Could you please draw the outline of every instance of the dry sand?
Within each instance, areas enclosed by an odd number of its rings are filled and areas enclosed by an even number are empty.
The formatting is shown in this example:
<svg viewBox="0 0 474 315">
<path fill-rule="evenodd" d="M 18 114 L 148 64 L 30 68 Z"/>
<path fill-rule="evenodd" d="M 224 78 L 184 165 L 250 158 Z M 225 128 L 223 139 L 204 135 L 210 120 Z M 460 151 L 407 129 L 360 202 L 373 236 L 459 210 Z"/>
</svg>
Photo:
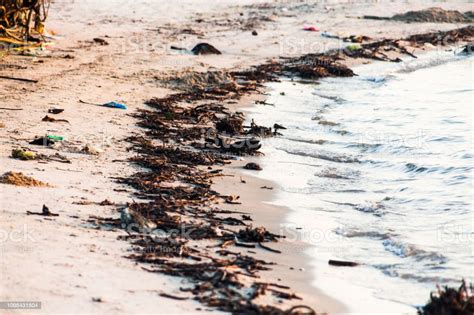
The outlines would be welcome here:
<svg viewBox="0 0 474 315">
<path fill-rule="evenodd" d="M 178 293 L 181 280 L 147 272 L 125 257 L 130 245 L 115 238 L 122 233 L 91 229 L 85 222 L 90 215 L 117 216 L 114 206 L 78 205 L 73 202 L 110 200 L 119 204 L 133 200 L 130 189 L 117 184 L 113 178 L 131 175 L 137 167 L 124 161 L 130 156 L 125 139 L 129 134 L 142 132 L 129 114 L 144 106 L 142 102 L 153 97 L 162 97 L 173 91 L 159 85 L 154 76 L 183 69 L 205 70 L 216 68 L 243 68 L 276 57 L 323 51 L 340 45 L 338 41 L 322 38 L 319 33 L 301 31 L 303 24 L 315 24 L 322 30 L 341 35 L 363 34 L 376 38 L 397 37 L 434 30 L 445 30 L 461 26 L 452 24 L 408 24 L 397 22 L 354 19 L 359 15 L 390 15 L 431 6 L 427 1 L 398 4 L 393 3 L 346 1 L 324 3 L 292 1 L 271 2 L 265 6 L 263 1 L 240 1 L 237 7 L 233 1 L 135 1 L 54 1 L 47 27 L 57 35 L 44 54 L 29 56 L 10 55 L 0 60 L 0 74 L 40 80 L 37 84 L 0 80 L 0 107 L 21 108 L 21 112 L 0 110 L 0 173 L 16 171 L 48 183 L 54 187 L 22 187 L 0 184 L 0 301 L 39 301 L 43 302 L 41 313 L 107 313 L 120 314 L 143 313 L 192 313 L 204 307 L 192 301 L 177 301 L 159 297 L 159 292 Z M 304 298 L 305 302 L 321 312 L 342 313 L 345 307 L 311 287 L 312 277 L 303 250 L 306 245 L 283 242 L 277 246 L 284 254 L 257 253 L 279 264 L 274 270 L 263 275 L 266 279 L 279 279 Z M 276 186 L 240 173 L 241 165 L 236 163 L 226 169 L 226 174 L 233 175 L 217 183 L 215 188 L 222 193 L 240 194 L 243 204 L 232 208 L 252 213 L 256 225 L 264 225 L 277 233 L 287 211 L 266 204 L 275 191 L 260 189 L 263 185 Z M 16 160 L 9 158 L 12 148 L 27 147 L 43 154 L 61 153 L 71 160 L 71 164 Z M 170 45 L 189 48 L 202 41 L 212 43 L 224 53 L 219 56 L 194 56 L 170 49 Z M 55 150 L 28 145 L 29 140 L 46 133 L 65 136 L 67 144 Z M 40 121 L 54 105 L 66 109 L 60 117 L 68 120 L 70 124 Z M 112 100 L 126 103 L 130 109 L 123 111 L 79 103 L 79 99 L 99 104 Z M 44 203 L 60 217 L 49 218 L 26 215 L 26 211 L 40 211 Z M 439 3 L 445 9 L 470 10 L 469 4 Z M 76 153 L 87 144 L 101 150 L 99 155 Z M 110 45 L 103 46 L 91 42 L 94 37 L 103 37 Z M 247 106 L 252 103 L 251 98 L 244 98 L 238 106 Z M 246 179 L 246 184 L 240 183 L 240 175 Z M 255 29 L 259 36 L 250 34 Z"/>
</svg>

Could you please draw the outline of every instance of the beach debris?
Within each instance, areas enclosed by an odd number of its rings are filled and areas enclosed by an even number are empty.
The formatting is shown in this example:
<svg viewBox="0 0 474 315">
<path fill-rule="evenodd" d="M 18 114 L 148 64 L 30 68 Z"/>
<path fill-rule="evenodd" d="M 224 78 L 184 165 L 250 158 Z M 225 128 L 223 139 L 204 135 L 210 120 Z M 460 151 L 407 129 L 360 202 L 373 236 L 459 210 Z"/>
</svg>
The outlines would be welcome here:
<svg viewBox="0 0 474 315">
<path fill-rule="evenodd" d="M 19 111 L 24 109 L 21 108 L 14 108 L 0 107 L 0 110 L 4 110 Z"/>
<path fill-rule="evenodd" d="M 274 135 L 276 135 L 276 131 L 278 130 L 275 130 L 275 133 L 272 133 L 272 129 L 269 127 L 261 126 L 256 124 L 254 120 L 252 119 L 250 127 L 244 127 L 248 129 L 244 134 L 251 135 L 262 137 L 268 137 Z"/>
<path fill-rule="evenodd" d="M 55 135 L 48 135 L 45 137 L 49 140 L 56 141 L 63 141 L 65 138 L 63 136 Z"/>
<path fill-rule="evenodd" d="M 356 44 L 360 46 L 349 46 L 342 50 L 338 50 L 327 54 L 332 58 L 336 58 L 341 57 L 341 55 L 352 58 L 361 58 L 372 59 L 382 61 L 398 62 L 402 61 L 399 57 L 391 58 L 385 53 L 388 51 L 392 51 L 415 58 L 417 58 L 412 51 L 409 51 L 407 47 L 422 47 L 428 44 L 436 46 L 437 45 L 444 46 L 453 44 L 460 41 L 471 41 L 474 37 L 474 26 L 468 26 L 448 31 L 442 31 L 412 35 L 406 38 L 398 39 L 385 39 L 368 43 Z"/>
<path fill-rule="evenodd" d="M 195 93 L 194 97 L 198 97 L 199 93 L 224 94 L 227 92 L 236 91 L 238 87 L 233 77 L 229 72 L 223 71 L 213 71 L 199 72 L 187 70 L 177 72 L 172 75 L 165 75 L 155 77 L 167 86 L 181 90 Z M 177 98 L 180 95 L 176 95 Z"/>
<path fill-rule="evenodd" d="M 99 297 L 92 297 L 92 302 L 99 303 L 103 303 L 105 302 L 103 298 Z"/>
<path fill-rule="evenodd" d="M 62 163 L 66 163 L 70 164 L 71 162 L 68 158 L 58 153 L 52 154 L 54 155 L 49 155 L 39 154 L 29 150 L 25 149 L 13 149 L 12 152 L 11 157 L 17 159 L 26 161 L 27 160 L 37 160 L 50 161 L 54 161 Z"/>
<path fill-rule="evenodd" d="M 274 234 L 268 231 L 265 227 L 261 226 L 256 228 L 248 227 L 239 231 L 237 234 L 237 238 L 241 241 L 249 243 L 275 242 L 280 238 L 284 238 L 284 236 Z"/>
<path fill-rule="evenodd" d="M 89 102 L 81 100 L 78 101 L 81 103 L 91 105 L 106 107 L 111 108 L 121 109 L 126 110 L 127 108 L 127 106 L 121 103 L 116 102 L 112 101 L 107 103 L 102 104 Z"/>
<path fill-rule="evenodd" d="M 11 154 L 12 158 L 23 160 L 33 160 L 37 159 L 37 157 L 36 153 L 28 150 L 18 149 L 13 149 Z"/>
<path fill-rule="evenodd" d="M 259 164 L 252 162 L 248 163 L 244 166 L 244 169 L 251 170 L 261 170 L 263 169 Z"/>
<path fill-rule="evenodd" d="M 18 81 L 30 83 L 38 83 L 38 80 L 24 78 L 14 77 L 10 76 L 0 75 L 0 79 L 2 79 Z M 0 41 L 1 43 L 1 39 L 0 37 Z M 1 33 L 1 29 L 0 31 Z"/>
<path fill-rule="evenodd" d="M 401 14 L 394 15 L 391 19 L 396 21 L 409 22 L 420 22 L 443 23 L 467 23 L 472 21 L 472 19 L 458 11 L 454 10 L 445 10 L 441 8 L 437 7 L 433 7 L 428 9 L 416 11 L 409 11 L 405 13 Z"/>
<path fill-rule="evenodd" d="M 49 216 L 57 217 L 60 214 L 52 213 L 46 205 L 43 205 L 42 210 L 42 212 L 35 212 L 27 211 L 27 215 L 33 215 L 46 216 L 50 217 Z"/>
<path fill-rule="evenodd" d="M 350 52 L 354 52 L 359 50 L 362 49 L 362 46 L 358 44 L 350 44 L 352 45 L 348 45 L 344 48 Z"/>
<path fill-rule="evenodd" d="M 418 308 L 418 315 L 470 315 L 474 314 L 474 290 L 472 284 L 468 287 L 463 279 L 460 286 L 458 289 L 446 286 L 443 288 L 438 287 L 437 292 L 431 293 L 429 302 L 425 306 Z"/>
<path fill-rule="evenodd" d="M 445 10 L 438 7 L 434 7 L 423 10 L 415 11 L 409 11 L 405 13 L 395 15 L 391 17 L 376 16 L 368 15 L 363 16 L 364 19 L 383 20 L 390 20 L 410 23 L 413 22 L 420 22 L 443 23 L 467 23 L 472 22 L 473 18 L 469 11 L 464 14 L 458 11 L 454 10 Z"/>
<path fill-rule="evenodd" d="M 212 188 L 214 178 L 225 175 L 213 166 L 226 164 L 237 155 L 245 154 L 258 155 L 262 137 L 253 133 L 273 134 L 274 128 L 259 126 L 254 122 L 249 126 L 240 125 L 240 114 L 231 112 L 226 106 L 249 92 L 258 91 L 263 84 L 270 81 L 278 81 L 280 77 L 315 79 L 327 77 L 349 77 L 354 75 L 353 71 L 338 61 L 347 57 L 342 49 L 321 54 L 310 54 L 296 58 L 282 58 L 242 71 L 220 71 L 198 72 L 186 70 L 168 76 L 160 74 L 155 78 L 181 92 L 159 98 L 153 98 L 145 103 L 150 107 L 133 114 L 145 130 L 143 135 L 132 135 L 128 139 L 135 154 L 131 160 L 139 166 L 140 171 L 128 178 L 117 178 L 118 182 L 134 188 L 135 202 L 118 206 L 119 217 L 90 217 L 89 222 L 100 228 L 125 230 L 128 234 L 118 237 L 131 243 L 132 254 L 127 257 L 142 265 L 143 270 L 181 277 L 189 286 L 180 290 L 206 306 L 237 314 L 317 314 L 310 308 L 300 305 L 288 309 L 265 304 L 265 298 L 298 299 L 297 295 L 285 288 L 276 287 L 257 281 L 260 271 L 270 269 L 274 263 L 241 254 L 238 250 L 243 248 L 247 251 L 258 247 L 276 253 L 280 250 L 267 246 L 269 242 L 279 241 L 283 236 L 271 233 L 264 227 L 253 228 L 249 223 L 252 219 L 247 213 L 222 209 L 229 204 L 240 204 L 240 197 L 220 194 Z M 397 51 L 403 51 L 402 42 L 387 40 L 374 43 L 361 44 L 362 50 L 356 52 L 356 57 L 375 54 L 383 60 L 390 60 L 382 55 L 387 47 L 398 45 Z M 457 29 L 441 35 L 454 35 L 456 39 L 467 37 L 470 29 Z M 441 34 L 423 36 L 422 41 L 436 40 Z"/>
<path fill-rule="evenodd" d="M 43 39 L 44 23 L 47 17 L 50 3 L 50 0 L 22 1 L 16 0 L 0 1 L 0 42 L 2 42 L 14 46 L 28 46 L 30 41 L 34 47 Z"/>
<path fill-rule="evenodd" d="M 43 120 L 41 121 L 48 122 L 62 122 L 69 123 L 69 121 L 65 119 L 56 119 L 47 115 L 41 119 Z"/>
<path fill-rule="evenodd" d="M 101 38 L 93 38 L 93 42 L 103 46 L 106 46 L 110 44 L 105 40 Z"/>
<path fill-rule="evenodd" d="M 466 45 L 465 45 L 462 49 L 461 53 L 466 54 L 472 54 L 474 51 L 474 43 L 470 43 Z"/>
<path fill-rule="evenodd" d="M 329 265 L 343 267 L 354 267 L 359 265 L 360 264 L 355 262 L 349 261 L 331 260 L 329 260 L 328 263 Z"/>
<path fill-rule="evenodd" d="M 221 119 L 216 122 L 216 127 L 217 131 L 221 133 L 225 133 L 232 136 L 233 135 L 238 135 L 243 133 L 243 123 L 244 119 L 242 116 L 238 115 L 232 115 L 228 117 L 226 117 Z"/>
<path fill-rule="evenodd" d="M 177 300 L 186 300 L 190 298 L 186 297 L 181 297 L 173 295 L 166 293 L 162 292 L 158 294 L 160 295 L 159 296 L 172 299 Z"/>
<path fill-rule="evenodd" d="M 193 54 L 198 55 L 204 55 L 215 54 L 219 55 L 222 54 L 218 49 L 211 45 L 207 43 L 199 43 L 191 50 Z"/>
<path fill-rule="evenodd" d="M 102 150 L 95 147 L 89 144 L 86 144 L 81 150 L 81 152 L 86 154 L 93 155 L 100 155 L 102 152 Z"/>
<path fill-rule="evenodd" d="M 59 114 L 65 111 L 63 110 L 65 109 L 57 108 L 50 108 L 48 111 L 48 113 L 53 114 Z"/>
<path fill-rule="evenodd" d="M 260 187 L 262 189 L 273 190 L 274 188 L 270 186 L 265 186 L 267 185 Z"/>
<path fill-rule="evenodd" d="M 275 133 L 279 130 L 286 130 L 287 128 L 277 123 L 276 122 L 273 126 L 273 127 L 275 131 Z"/>
<path fill-rule="evenodd" d="M 51 187 L 49 184 L 42 182 L 31 177 L 27 176 L 20 172 L 16 172 L 11 171 L 4 173 L 0 178 L 0 183 L 18 186 L 31 187 Z"/>
<path fill-rule="evenodd" d="M 363 42 L 372 40 L 372 38 L 367 36 L 361 35 L 350 35 L 352 36 L 345 37 L 344 36 L 343 41 L 347 42 L 358 43 L 363 43 Z"/>
<path fill-rule="evenodd" d="M 109 103 L 102 104 L 102 106 L 112 108 L 121 109 L 126 110 L 127 108 L 127 106 L 121 103 L 118 103 L 113 101 L 111 102 L 107 102 Z"/>
<path fill-rule="evenodd" d="M 251 34 L 254 36 L 258 36 L 258 32 L 255 30 L 253 30 Z"/>
<path fill-rule="evenodd" d="M 326 31 L 322 31 L 324 32 L 321 32 L 321 36 L 327 38 L 336 39 L 340 39 L 341 37 L 336 35 L 332 35 L 332 34 Z"/>
<path fill-rule="evenodd" d="M 303 30 L 308 31 L 314 32 L 318 32 L 320 30 L 315 26 L 314 26 L 308 25 L 310 26 L 305 26 L 304 25 Z"/>
<path fill-rule="evenodd" d="M 185 48 L 172 45 L 171 44 L 170 49 L 174 50 L 183 51 L 187 51 L 187 49 Z"/>
</svg>

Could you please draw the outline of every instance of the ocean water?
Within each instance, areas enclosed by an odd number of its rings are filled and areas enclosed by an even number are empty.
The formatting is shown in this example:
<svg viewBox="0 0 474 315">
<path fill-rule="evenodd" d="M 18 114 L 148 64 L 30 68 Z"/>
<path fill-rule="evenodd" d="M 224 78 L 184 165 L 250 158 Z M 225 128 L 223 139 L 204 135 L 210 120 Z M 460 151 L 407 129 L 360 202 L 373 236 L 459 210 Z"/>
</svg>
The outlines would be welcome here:
<svg viewBox="0 0 474 315">
<path fill-rule="evenodd" d="M 279 186 L 274 203 L 288 207 L 292 210 L 282 228 L 292 236 L 314 244 L 307 257 L 314 266 L 315 286 L 345 303 L 351 312 L 396 313 L 414 313 L 415 307 L 424 303 L 438 283 L 459 286 L 461 278 L 474 281 L 473 148 L 473 57 L 457 56 L 451 51 L 438 51 L 401 63 L 373 63 L 354 68 L 358 76 L 351 78 L 329 78 L 313 83 L 286 80 L 269 85 L 270 93 L 267 106 L 258 105 L 248 110 L 248 116 L 263 125 L 281 124 L 287 127 L 282 136 L 264 140 L 261 177 L 275 181 Z M 350 260 L 362 263 L 360 267 L 346 268 L 327 266 L 328 259 Z"/>
</svg>

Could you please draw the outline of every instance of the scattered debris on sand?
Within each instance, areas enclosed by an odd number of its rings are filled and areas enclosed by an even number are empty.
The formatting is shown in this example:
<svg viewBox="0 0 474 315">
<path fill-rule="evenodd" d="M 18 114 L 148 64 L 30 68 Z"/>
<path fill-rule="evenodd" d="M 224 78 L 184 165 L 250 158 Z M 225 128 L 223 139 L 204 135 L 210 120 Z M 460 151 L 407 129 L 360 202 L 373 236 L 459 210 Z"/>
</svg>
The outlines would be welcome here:
<svg viewBox="0 0 474 315">
<path fill-rule="evenodd" d="M 447 287 L 441 288 L 439 286 L 437 292 L 431 294 L 430 301 L 423 307 L 419 308 L 418 313 L 420 315 L 470 315 L 474 314 L 474 289 L 472 284 L 468 287 L 465 281 L 463 280 L 459 289 Z"/>
<path fill-rule="evenodd" d="M 197 72 L 189 71 L 155 78 L 165 84 L 181 91 L 161 98 L 153 98 L 146 102 L 150 109 L 137 111 L 134 115 L 145 130 L 144 135 L 134 135 L 128 138 L 136 155 L 131 161 L 148 170 L 139 172 L 127 178 L 119 178 L 119 182 L 133 187 L 138 201 L 119 207 L 120 217 L 106 218 L 91 216 L 88 222 L 102 228 L 124 229 L 129 234 L 119 238 L 131 242 L 133 253 L 128 257 L 144 264 L 142 268 L 150 272 L 157 272 L 184 278 L 187 285 L 179 299 L 188 298 L 190 294 L 204 305 L 237 314 L 259 313 L 286 314 L 301 313 L 316 314 L 310 307 L 298 305 L 287 310 L 261 302 L 272 298 L 294 300 L 301 299 L 287 288 L 257 281 L 259 271 L 270 269 L 273 263 L 237 252 L 241 248 L 261 248 L 276 254 L 281 251 L 267 246 L 266 242 L 278 242 L 282 236 L 271 233 L 264 227 L 253 228 L 249 223 L 251 217 L 242 213 L 222 209 L 221 204 L 240 204 L 239 196 L 225 196 L 212 189 L 213 179 L 225 175 L 211 167 L 226 164 L 243 155 L 258 155 L 262 137 L 279 136 L 278 130 L 285 130 L 284 126 L 275 123 L 272 127 L 260 126 L 252 120 L 250 126 L 244 126 L 244 115 L 229 110 L 227 105 L 246 94 L 258 91 L 264 82 L 277 81 L 283 76 L 304 78 L 312 80 L 327 77 L 348 77 L 356 75 L 351 69 L 339 62 L 343 58 L 365 58 L 394 61 L 384 54 L 385 49 L 393 49 L 402 54 L 411 55 L 399 39 L 360 44 L 360 48 L 350 53 L 340 50 L 319 54 L 309 54 L 301 57 L 273 60 L 244 71 Z M 455 42 L 472 37 L 472 28 L 417 35 L 404 40 L 413 45 L 420 45 L 426 42 L 435 43 L 447 36 Z M 149 233 L 158 230 L 160 235 Z"/>
<path fill-rule="evenodd" d="M 355 58 L 362 58 L 382 61 L 399 62 L 403 61 L 398 57 L 393 58 L 389 56 L 388 52 L 394 52 L 400 55 L 407 55 L 413 58 L 418 58 L 408 49 L 413 49 L 418 47 L 422 47 L 426 44 L 430 44 L 436 46 L 444 46 L 451 45 L 458 42 L 470 42 L 474 37 L 474 26 L 468 26 L 448 31 L 441 31 L 414 35 L 400 39 L 385 39 L 368 43 L 358 44 L 353 47 L 349 46 L 344 49 L 326 53 L 334 59 Z"/>
<path fill-rule="evenodd" d="M 18 186 L 33 187 L 52 187 L 52 186 L 48 184 L 35 179 L 31 177 L 27 176 L 20 172 L 8 172 L 3 174 L 0 178 L 0 183 Z"/>
<path fill-rule="evenodd" d="M 42 212 L 37 212 L 27 211 L 27 215 L 35 215 L 51 217 L 51 216 L 54 217 L 60 216 L 58 215 L 60 214 L 52 213 L 46 205 L 43 205 L 42 210 Z"/>
</svg>

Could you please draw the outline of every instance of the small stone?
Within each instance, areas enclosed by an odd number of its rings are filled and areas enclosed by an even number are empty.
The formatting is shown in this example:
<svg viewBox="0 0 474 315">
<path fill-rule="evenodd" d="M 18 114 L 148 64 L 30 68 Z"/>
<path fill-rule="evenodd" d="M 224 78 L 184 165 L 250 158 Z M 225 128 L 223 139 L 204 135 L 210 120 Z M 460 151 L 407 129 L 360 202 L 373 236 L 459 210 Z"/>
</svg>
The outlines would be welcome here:
<svg viewBox="0 0 474 315">
<path fill-rule="evenodd" d="M 260 170 L 258 171 L 262 170 L 262 168 L 259 164 L 251 162 L 252 163 L 247 163 L 244 167 L 245 169 L 252 170 Z"/>
</svg>

